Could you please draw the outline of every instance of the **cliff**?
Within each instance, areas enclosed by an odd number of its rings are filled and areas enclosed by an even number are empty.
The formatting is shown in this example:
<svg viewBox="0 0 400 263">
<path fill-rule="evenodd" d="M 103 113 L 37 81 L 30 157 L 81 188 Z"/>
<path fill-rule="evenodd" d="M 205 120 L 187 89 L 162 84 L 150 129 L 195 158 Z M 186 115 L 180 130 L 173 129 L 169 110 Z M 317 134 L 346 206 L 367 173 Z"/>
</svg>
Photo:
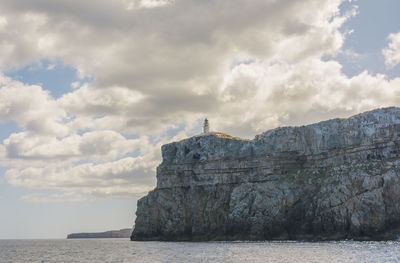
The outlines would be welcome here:
<svg viewBox="0 0 400 263">
<path fill-rule="evenodd" d="M 132 230 L 133 229 L 122 229 L 120 230 L 113 230 L 104 232 L 92 233 L 73 233 L 68 235 L 67 238 L 68 239 L 90 238 L 129 238 L 131 234 Z"/>
<path fill-rule="evenodd" d="M 400 108 L 386 108 L 374 110 L 345 119 L 334 119 L 306 126 L 277 128 L 256 136 L 253 140 L 245 140 L 218 133 L 204 134 L 162 146 L 162 162 L 157 169 L 157 187 L 146 196 L 138 201 L 135 226 L 131 240 L 279 240 L 283 239 L 302 240 L 331 240 L 346 239 L 369 240 L 395 239 L 400 233 Z"/>
</svg>

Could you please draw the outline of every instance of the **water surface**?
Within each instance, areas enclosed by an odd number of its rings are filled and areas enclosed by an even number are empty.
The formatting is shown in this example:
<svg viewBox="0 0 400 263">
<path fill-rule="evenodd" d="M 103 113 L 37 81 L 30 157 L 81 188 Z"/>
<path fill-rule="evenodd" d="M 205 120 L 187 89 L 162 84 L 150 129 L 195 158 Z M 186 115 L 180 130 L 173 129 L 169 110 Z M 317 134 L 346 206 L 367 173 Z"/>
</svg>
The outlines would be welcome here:
<svg viewBox="0 0 400 263">
<path fill-rule="evenodd" d="M 400 262 L 400 242 L 351 242 L 353 241 L 312 243 L 302 242 L 206 242 L 202 243 L 180 242 L 134 242 L 124 239 L 77 239 L 73 240 L 0 240 L 0 262 L 80 262 L 173 262 L 188 262 L 192 263 L 219 262 L 295 262 Z"/>
</svg>

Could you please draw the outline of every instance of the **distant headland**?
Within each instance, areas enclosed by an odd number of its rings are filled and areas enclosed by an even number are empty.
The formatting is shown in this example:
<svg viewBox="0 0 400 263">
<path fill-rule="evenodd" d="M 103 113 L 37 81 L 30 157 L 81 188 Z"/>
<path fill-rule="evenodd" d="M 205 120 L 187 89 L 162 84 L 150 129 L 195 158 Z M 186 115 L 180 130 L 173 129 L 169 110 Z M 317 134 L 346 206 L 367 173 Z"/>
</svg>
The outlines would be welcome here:
<svg viewBox="0 0 400 263">
<path fill-rule="evenodd" d="M 104 232 L 92 233 L 73 233 L 68 235 L 67 238 L 68 239 L 77 239 L 84 238 L 82 239 L 89 238 L 129 238 L 131 234 L 132 230 L 133 229 L 128 228 L 127 229 L 115 230 L 108 231 Z"/>
<path fill-rule="evenodd" d="M 344 239 L 365 240 L 383 240 L 396 239 L 400 232 L 400 108 L 392 107 L 374 110 L 343 119 L 333 119 L 306 126 L 277 128 L 258 135 L 252 140 L 245 140 L 216 132 L 210 132 L 210 122 L 205 121 L 202 134 L 177 142 L 162 145 L 162 162 L 157 169 L 157 187 L 146 196 L 138 200 L 135 226 L 131 240 L 188 240 L 192 241 L 213 240 L 340 240 Z"/>
</svg>

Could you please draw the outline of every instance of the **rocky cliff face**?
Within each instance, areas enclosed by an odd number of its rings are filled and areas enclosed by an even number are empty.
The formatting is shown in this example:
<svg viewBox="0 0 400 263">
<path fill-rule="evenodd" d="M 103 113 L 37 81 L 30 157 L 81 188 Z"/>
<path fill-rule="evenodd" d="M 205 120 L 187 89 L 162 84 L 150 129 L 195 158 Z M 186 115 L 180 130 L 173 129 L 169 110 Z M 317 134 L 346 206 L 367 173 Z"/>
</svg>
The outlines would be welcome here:
<svg viewBox="0 0 400 263">
<path fill-rule="evenodd" d="M 131 240 L 256 240 L 289 239 L 315 240 L 358 239 L 364 240 L 395 239 L 400 232 L 400 108 L 386 108 L 368 112 L 346 119 L 335 119 L 306 126 L 277 128 L 256 136 L 253 140 L 245 140 L 218 133 L 204 134 L 162 146 L 163 160 L 157 170 L 157 187 L 146 196 L 138 201 L 135 226 Z"/>
</svg>

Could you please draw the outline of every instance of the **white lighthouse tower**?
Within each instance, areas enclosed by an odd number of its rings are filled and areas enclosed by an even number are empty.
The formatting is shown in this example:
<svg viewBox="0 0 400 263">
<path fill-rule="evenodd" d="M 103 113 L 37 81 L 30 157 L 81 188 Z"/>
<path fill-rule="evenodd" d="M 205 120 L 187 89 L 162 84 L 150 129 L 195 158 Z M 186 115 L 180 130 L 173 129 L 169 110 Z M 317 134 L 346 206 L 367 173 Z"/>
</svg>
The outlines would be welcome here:
<svg viewBox="0 0 400 263">
<path fill-rule="evenodd" d="M 203 133 L 205 134 L 210 132 L 210 128 L 208 119 L 207 118 L 204 120 L 203 129 Z"/>
</svg>

